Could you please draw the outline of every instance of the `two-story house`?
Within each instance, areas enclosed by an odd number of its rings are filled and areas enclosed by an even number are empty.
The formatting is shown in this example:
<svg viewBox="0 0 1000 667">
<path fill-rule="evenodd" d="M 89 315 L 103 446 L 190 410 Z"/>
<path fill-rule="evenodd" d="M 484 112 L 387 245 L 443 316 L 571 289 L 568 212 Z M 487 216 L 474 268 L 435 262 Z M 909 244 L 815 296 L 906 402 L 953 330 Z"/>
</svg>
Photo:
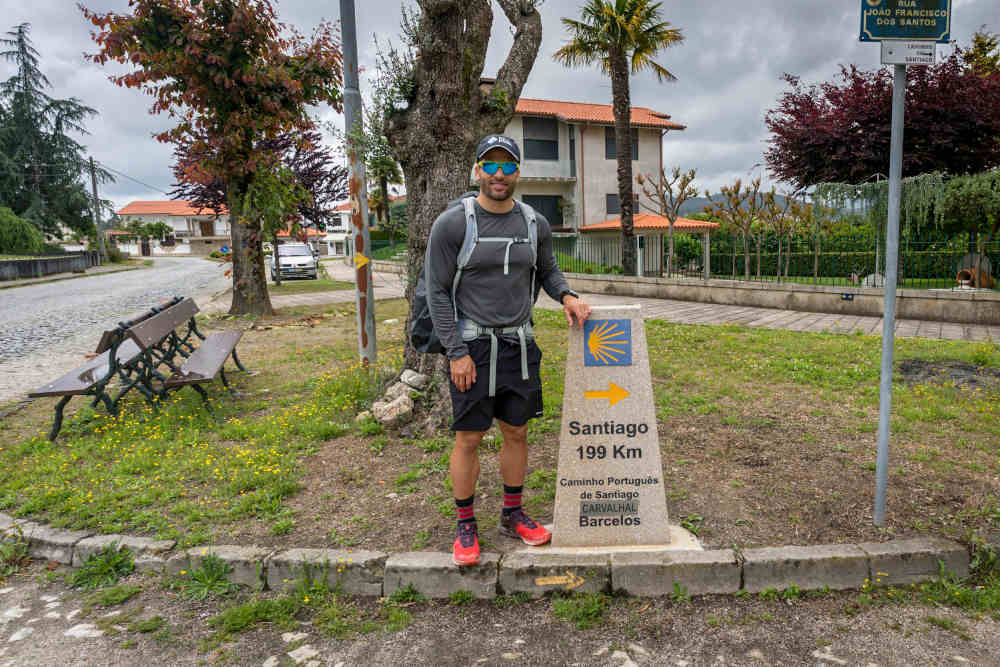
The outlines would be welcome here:
<svg viewBox="0 0 1000 667">
<path fill-rule="evenodd" d="M 518 141 L 522 151 L 521 175 L 516 195 L 545 215 L 556 233 L 575 233 L 580 227 L 605 221 L 619 214 L 614 117 L 611 105 L 521 98 L 517 104 L 515 114 L 503 132 Z M 632 132 L 633 174 L 643 173 L 657 176 L 663 164 L 663 139 L 666 132 L 684 130 L 684 126 L 670 120 L 670 116 L 642 107 L 633 107 L 631 116 Z"/>
<path fill-rule="evenodd" d="M 117 212 L 125 224 L 136 221 L 146 224 L 160 222 L 165 223 L 174 231 L 165 238 L 153 240 L 151 250 L 152 254 L 160 255 L 183 254 L 206 255 L 230 243 L 231 238 L 228 212 L 224 209 L 219 211 L 194 207 L 190 202 L 182 200 L 169 200 L 165 201 L 133 201 Z M 124 248 L 131 254 L 142 254 L 138 248 Z"/>
</svg>

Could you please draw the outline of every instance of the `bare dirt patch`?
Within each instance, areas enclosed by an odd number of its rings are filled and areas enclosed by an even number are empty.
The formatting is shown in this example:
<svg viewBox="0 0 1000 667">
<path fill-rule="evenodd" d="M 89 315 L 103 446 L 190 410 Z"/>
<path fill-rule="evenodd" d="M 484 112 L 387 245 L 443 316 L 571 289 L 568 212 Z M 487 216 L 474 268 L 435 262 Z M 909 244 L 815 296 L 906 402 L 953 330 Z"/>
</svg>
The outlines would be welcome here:
<svg viewBox="0 0 1000 667">
<path fill-rule="evenodd" d="M 942 384 L 951 383 L 959 387 L 967 389 L 993 389 L 1000 388 L 1000 369 L 976 365 L 960 361 L 931 361 L 920 359 L 907 359 L 898 364 L 897 373 L 903 381 L 909 384 L 918 384 L 931 383 Z"/>
</svg>

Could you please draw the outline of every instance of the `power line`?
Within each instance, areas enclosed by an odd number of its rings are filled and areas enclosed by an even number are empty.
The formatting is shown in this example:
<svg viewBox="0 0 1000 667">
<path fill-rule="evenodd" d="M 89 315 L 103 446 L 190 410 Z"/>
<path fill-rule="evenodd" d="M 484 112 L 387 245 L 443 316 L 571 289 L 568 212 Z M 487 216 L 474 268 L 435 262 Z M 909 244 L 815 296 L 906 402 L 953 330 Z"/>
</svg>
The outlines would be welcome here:
<svg viewBox="0 0 1000 667">
<path fill-rule="evenodd" d="M 125 173 L 113 168 L 105 163 L 98 161 L 98 164 L 103 168 L 109 171 L 125 178 L 150 189 L 161 193 L 165 195 L 170 196 L 166 191 L 158 187 L 148 184 Z"/>
</svg>

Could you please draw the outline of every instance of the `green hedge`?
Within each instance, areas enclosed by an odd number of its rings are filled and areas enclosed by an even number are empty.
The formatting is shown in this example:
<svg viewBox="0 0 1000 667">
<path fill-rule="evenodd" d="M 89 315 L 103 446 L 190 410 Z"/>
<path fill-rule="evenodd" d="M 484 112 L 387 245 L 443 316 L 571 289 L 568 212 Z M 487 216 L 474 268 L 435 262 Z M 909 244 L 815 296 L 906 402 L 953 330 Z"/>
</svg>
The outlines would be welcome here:
<svg viewBox="0 0 1000 667">
<path fill-rule="evenodd" d="M 949 251 L 904 251 L 899 255 L 899 273 L 901 278 L 920 279 L 953 279 L 958 271 L 958 263 L 966 253 Z M 876 252 L 823 252 L 819 253 L 818 272 L 819 277 L 846 278 L 855 272 L 860 277 L 876 272 Z M 788 276 L 813 276 L 814 256 L 813 252 L 794 252 L 790 255 Z M 712 253 L 711 260 L 712 273 L 718 275 L 730 274 L 732 269 L 732 253 L 720 254 Z M 761 253 L 761 275 L 777 275 L 778 253 Z M 736 276 L 743 275 L 743 252 L 736 252 Z M 757 260 L 755 252 L 751 248 L 750 259 L 750 275 L 756 275 Z M 996 257 L 991 257 L 995 275 L 998 262 Z M 786 256 L 782 254 L 782 265 L 786 263 Z M 782 266 L 782 275 L 786 274 Z"/>
</svg>

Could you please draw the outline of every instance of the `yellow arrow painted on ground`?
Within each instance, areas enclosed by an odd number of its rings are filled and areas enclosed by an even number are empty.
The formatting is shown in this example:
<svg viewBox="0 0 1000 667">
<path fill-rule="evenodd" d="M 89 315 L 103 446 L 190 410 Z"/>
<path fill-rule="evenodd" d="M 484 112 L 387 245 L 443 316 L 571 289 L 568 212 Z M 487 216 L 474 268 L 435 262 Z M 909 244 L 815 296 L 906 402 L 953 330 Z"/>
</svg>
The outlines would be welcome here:
<svg viewBox="0 0 1000 667">
<path fill-rule="evenodd" d="M 354 262 L 357 269 L 362 267 L 369 263 L 369 258 L 360 253 L 355 255 Z"/>
<path fill-rule="evenodd" d="M 606 391 L 585 391 L 585 399 L 608 399 L 609 403 L 609 407 L 613 406 L 630 395 L 631 393 L 612 382 L 609 382 L 609 389 Z"/>
<path fill-rule="evenodd" d="M 534 580 L 537 586 L 564 586 L 567 591 L 577 588 L 583 584 L 586 580 L 572 572 L 567 570 L 565 576 L 558 575 L 543 577 L 538 577 Z"/>
</svg>

